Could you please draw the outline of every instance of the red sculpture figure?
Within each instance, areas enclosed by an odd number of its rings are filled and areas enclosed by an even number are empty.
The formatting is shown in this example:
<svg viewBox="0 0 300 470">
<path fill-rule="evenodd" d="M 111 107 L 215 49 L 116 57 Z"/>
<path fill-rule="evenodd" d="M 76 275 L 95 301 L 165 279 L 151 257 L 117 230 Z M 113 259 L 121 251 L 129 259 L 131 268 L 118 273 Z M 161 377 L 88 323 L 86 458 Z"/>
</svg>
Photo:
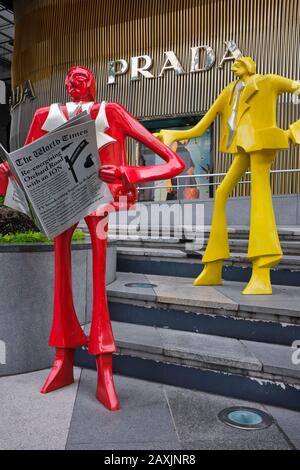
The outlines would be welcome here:
<svg viewBox="0 0 300 470">
<path fill-rule="evenodd" d="M 95 122 L 100 160 L 101 164 L 100 177 L 108 184 L 114 198 L 113 208 L 117 210 L 128 208 L 135 203 L 137 194 L 135 184 L 143 182 L 174 177 L 184 169 L 184 165 L 178 156 L 149 132 L 123 107 L 117 103 L 95 103 L 95 77 L 86 67 L 76 66 L 68 71 L 65 84 L 72 101 L 65 105 L 53 104 L 49 107 L 40 108 L 36 111 L 25 143 L 29 144 L 65 122 L 70 118 L 85 110 L 89 112 Z M 75 225 L 54 239 L 55 255 L 55 274 L 53 322 L 48 345 L 57 348 L 53 367 L 42 389 L 43 394 L 73 383 L 74 349 L 87 344 L 87 339 L 78 321 L 73 303 L 71 269 L 71 239 L 76 226 Z M 107 240 L 96 236 L 97 225 L 106 217 L 93 213 L 85 218 L 91 237 L 93 253 L 93 292 L 92 321 L 88 347 L 89 353 L 96 356 L 98 376 L 96 398 L 110 410 L 117 410 L 119 407 L 112 374 L 112 353 L 116 351 L 107 304 L 105 278 Z M 128 135 L 142 143 L 165 160 L 165 164 L 147 167 L 134 167 L 127 164 L 125 139 Z M 119 201 L 127 196 L 127 205 Z M 8 171 L 4 167 L 2 172 Z"/>
</svg>

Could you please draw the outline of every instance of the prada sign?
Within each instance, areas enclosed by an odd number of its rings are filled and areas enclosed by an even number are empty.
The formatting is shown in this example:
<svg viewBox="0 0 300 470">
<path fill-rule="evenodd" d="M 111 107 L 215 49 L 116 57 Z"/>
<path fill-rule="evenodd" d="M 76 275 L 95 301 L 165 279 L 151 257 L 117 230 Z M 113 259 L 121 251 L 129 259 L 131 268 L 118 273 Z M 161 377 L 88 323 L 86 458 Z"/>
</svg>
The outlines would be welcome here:
<svg viewBox="0 0 300 470">
<path fill-rule="evenodd" d="M 34 90 L 31 80 L 26 80 L 23 85 L 23 86 L 18 85 L 15 89 L 12 90 L 12 94 L 9 100 L 10 109 L 11 111 L 26 100 L 27 99 L 28 99 L 32 100 L 36 98 Z"/>
<path fill-rule="evenodd" d="M 165 60 L 158 77 L 163 77 L 166 71 L 172 71 L 179 76 L 188 73 L 194 73 L 205 72 L 211 69 L 216 64 L 216 53 L 212 47 L 206 45 L 202 45 L 190 48 L 190 69 L 187 73 L 180 60 L 177 56 L 174 51 L 170 51 L 164 52 Z M 124 59 L 121 59 L 109 62 L 108 69 L 108 85 L 116 84 L 117 77 L 124 75 L 130 70 L 130 80 L 137 81 L 144 77 L 148 79 L 156 78 L 151 71 L 153 67 L 153 59 L 148 55 L 134 56 L 130 59 L 130 63 Z M 33 101 L 36 97 L 33 85 L 30 80 L 26 80 L 22 86 L 18 85 L 12 92 L 9 102 L 11 111 L 28 99 Z M 233 40 L 225 41 L 226 50 L 217 68 L 223 69 L 225 62 L 232 61 L 243 55 L 241 51 Z"/>
<path fill-rule="evenodd" d="M 170 51 L 164 52 L 165 60 L 164 64 L 158 76 L 163 77 L 166 71 L 172 70 L 177 75 L 182 75 L 188 73 L 194 73 L 205 72 L 211 69 L 216 64 L 216 54 L 213 48 L 207 45 L 202 45 L 190 48 L 190 68 L 189 72 L 185 71 L 181 62 L 174 51 Z M 108 85 L 112 85 L 116 83 L 117 76 L 125 75 L 130 69 L 130 80 L 135 81 L 139 80 L 143 77 L 150 79 L 156 78 L 151 71 L 153 67 L 153 59 L 148 55 L 141 55 L 130 58 L 130 63 L 124 59 L 119 59 L 114 61 L 110 61 L 108 65 Z M 243 55 L 241 51 L 233 40 L 225 41 L 226 50 L 218 67 L 222 69 L 226 62 L 235 60 Z"/>
</svg>

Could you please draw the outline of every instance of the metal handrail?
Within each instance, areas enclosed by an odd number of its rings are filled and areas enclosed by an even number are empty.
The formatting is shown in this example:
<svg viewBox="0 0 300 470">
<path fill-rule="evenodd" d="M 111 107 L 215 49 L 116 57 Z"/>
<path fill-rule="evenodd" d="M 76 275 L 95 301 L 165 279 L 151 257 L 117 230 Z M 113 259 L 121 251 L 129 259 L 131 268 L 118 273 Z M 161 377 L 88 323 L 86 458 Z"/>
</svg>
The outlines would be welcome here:
<svg viewBox="0 0 300 470">
<path fill-rule="evenodd" d="M 189 178 L 193 178 L 202 177 L 209 179 L 213 177 L 226 176 L 227 173 L 212 173 L 208 174 L 204 174 L 184 175 L 180 175 L 171 179 Z M 175 185 L 174 184 L 175 188 L 184 188 L 188 187 L 188 188 L 204 186 L 213 186 L 221 184 L 218 180 L 213 182 L 209 182 L 193 184 Z M 167 186 L 150 186 L 142 187 L 138 186 L 137 189 L 139 191 L 149 189 L 153 190 L 168 189 L 171 187 Z M 300 172 L 300 169 L 280 169 L 278 170 L 271 170 L 270 173 L 272 174 L 285 173 Z M 251 180 L 244 181 L 239 181 L 238 184 L 247 184 L 251 183 Z M 251 171 L 247 171 L 244 175 L 251 175 Z"/>
<path fill-rule="evenodd" d="M 224 172 L 226 173 L 211 173 L 207 174 L 203 173 L 202 174 L 186 175 L 179 175 L 174 178 L 178 178 L 195 177 L 207 177 L 220 176 L 224 176 L 228 173 Z M 279 173 L 296 172 L 300 172 L 300 169 L 278 169 L 276 170 L 271 170 L 270 173 Z M 251 174 L 251 171 L 248 171 L 244 173 L 246 175 Z"/>
</svg>

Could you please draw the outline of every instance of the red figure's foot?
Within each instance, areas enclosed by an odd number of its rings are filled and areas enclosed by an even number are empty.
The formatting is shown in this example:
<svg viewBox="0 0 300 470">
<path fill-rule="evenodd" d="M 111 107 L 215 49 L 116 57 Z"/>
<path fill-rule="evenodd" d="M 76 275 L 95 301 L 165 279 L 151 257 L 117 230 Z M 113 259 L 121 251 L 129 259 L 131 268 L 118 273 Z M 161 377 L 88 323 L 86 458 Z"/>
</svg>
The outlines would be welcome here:
<svg viewBox="0 0 300 470">
<path fill-rule="evenodd" d="M 73 368 L 74 362 L 74 356 L 75 350 L 68 348 L 56 348 L 56 352 L 53 366 L 49 375 L 41 391 L 41 393 L 45 394 L 71 384 L 74 382 Z"/>
<path fill-rule="evenodd" d="M 112 370 L 112 354 L 102 354 L 96 356 L 96 362 L 98 374 L 97 386 L 97 390 L 96 397 L 108 410 L 113 411 L 119 410 L 119 405 L 117 395 L 115 389 Z"/>
</svg>

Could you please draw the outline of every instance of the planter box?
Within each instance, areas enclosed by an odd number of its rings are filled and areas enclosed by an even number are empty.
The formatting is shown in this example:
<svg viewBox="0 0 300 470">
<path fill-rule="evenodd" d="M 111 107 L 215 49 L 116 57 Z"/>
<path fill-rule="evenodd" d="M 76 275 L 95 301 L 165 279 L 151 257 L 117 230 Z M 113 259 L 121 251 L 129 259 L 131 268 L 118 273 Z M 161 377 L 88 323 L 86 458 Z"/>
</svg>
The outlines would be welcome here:
<svg viewBox="0 0 300 470">
<path fill-rule="evenodd" d="M 53 246 L 42 244 L 38 245 L 0 245 L 0 376 L 28 372 L 45 368 L 51 366 L 53 358 L 53 348 L 48 348 L 48 340 L 52 319 L 54 268 L 54 259 Z M 74 302 L 79 321 L 83 324 L 90 320 L 92 286 L 91 267 L 91 244 L 87 242 L 72 244 L 72 254 Z M 116 279 L 116 246 L 113 242 L 109 242 L 107 252 L 107 285 Z"/>
</svg>

